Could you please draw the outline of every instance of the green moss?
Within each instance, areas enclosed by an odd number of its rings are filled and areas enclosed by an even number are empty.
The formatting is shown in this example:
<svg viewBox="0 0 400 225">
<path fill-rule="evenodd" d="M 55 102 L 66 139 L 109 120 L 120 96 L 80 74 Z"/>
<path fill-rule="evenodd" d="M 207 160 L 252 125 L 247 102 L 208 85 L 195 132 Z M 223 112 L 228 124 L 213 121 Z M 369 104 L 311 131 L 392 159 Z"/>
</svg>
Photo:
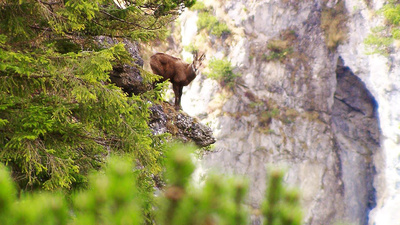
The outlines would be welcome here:
<svg viewBox="0 0 400 225">
<path fill-rule="evenodd" d="M 258 102 L 252 102 L 248 105 L 251 109 L 255 109 L 255 108 L 263 106 L 265 104 L 261 101 L 256 101 Z"/>
<path fill-rule="evenodd" d="M 280 119 L 281 110 L 280 110 L 278 106 L 274 105 L 276 106 L 268 106 L 268 108 L 267 110 L 259 111 L 257 115 L 258 120 L 259 124 L 258 122 L 259 128 L 258 126 L 258 131 L 266 134 L 270 134 L 274 132 L 273 131 L 270 127 L 270 125 L 272 121 L 272 119 Z"/>
<path fill-rule="evenodd" d="M 288 55 L 293 52 L 293 49 L 291 48 L 285 48 L 287 49 L 283 49 L 276 51 L 272 51 L 268 54 L 263 54 L 263 60 L 267 61 L 271 61 L 276 60 L 281 61 L 287 57 L 287 55 Z"/>
<path fill-rule="evenodd" d="M 319 113 L 315 111 L 311 111 L 313 112 L 306 112 L 302 114 L 302 117 L 308 119 L 310 121 L 319 121 Z"/>
</svg>

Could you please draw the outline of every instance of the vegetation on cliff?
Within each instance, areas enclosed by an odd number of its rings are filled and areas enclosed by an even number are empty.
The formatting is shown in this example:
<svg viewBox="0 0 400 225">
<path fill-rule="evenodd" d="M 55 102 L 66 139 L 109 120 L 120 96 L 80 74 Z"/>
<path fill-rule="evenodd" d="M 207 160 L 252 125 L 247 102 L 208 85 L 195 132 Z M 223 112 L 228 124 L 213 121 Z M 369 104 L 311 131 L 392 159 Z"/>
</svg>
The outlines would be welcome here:
<svg viewBox="0 0 400 225">
<path fill-rule="evenodd" d="M 378 26 L 373 28 L 371 34 L 365 39 L 365 43 L 369 49 L 369 54 L 379 54 L 387 56 L 392 52 L 393 45 L 395 42 L 395 47 L 399 48 L 400 38 L 400 2 L 393 0 L 391 0 L 381 8 L 377 13 L 384 16 L 385 22 L 385 26 Z"/>
<path fill-rule="evenodd" d="M 347 35 L 348 29 L 346 25 L 347 19 L 347 11 L 345 7 L 345 1 L 340 0 L 332 7 L 327 7 L 327 1 L 325 1 L 321 14 L 321 28 L 323 29 L 325 38 L 325 43 L 329 50 L 334 50 L 342 43 L 347 39 Z"/>
<path fill-rule="evenodd" d="M 237 84 L 237 79 L 242 75 L 234 72 L 234 68 L 229 60 L 225 58 L 224 59 L 220 59 L 212 58 L 209 63 L 210 73 L 207 74 L 208 77 L 217 81 L 221 84 L 221 86 L 225 87 L 231 90 L 234 89 L 236 84 Z"/>
</svg>

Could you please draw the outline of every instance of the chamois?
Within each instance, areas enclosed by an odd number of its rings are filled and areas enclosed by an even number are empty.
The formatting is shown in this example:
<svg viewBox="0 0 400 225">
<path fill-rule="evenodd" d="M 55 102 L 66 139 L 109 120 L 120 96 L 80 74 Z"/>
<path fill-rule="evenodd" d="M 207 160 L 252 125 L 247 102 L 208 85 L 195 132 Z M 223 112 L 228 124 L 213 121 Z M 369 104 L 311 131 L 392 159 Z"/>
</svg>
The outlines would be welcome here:
<svg viewBox="0 0 400 225">
<path fill-rule="evenodd" d="M 173 90 L 175 95 L 175 109 L 180 111 L 181 107 L 181 99 L 183 86 L 187 86 L 192 80 L 194 80 L 202 63 L 206 55 L 202 54 L 199 58 L 197 52 L 193 53 L 193 63 L 189 64 L 185 62 L 181 59 L 162 53 L 157 53 L 151 56 L 150 61 L 150 65 L 153 73 L 163 77 L 157 82 L 162 82 L 169 79 L 173 86 Z"/>
</svg>

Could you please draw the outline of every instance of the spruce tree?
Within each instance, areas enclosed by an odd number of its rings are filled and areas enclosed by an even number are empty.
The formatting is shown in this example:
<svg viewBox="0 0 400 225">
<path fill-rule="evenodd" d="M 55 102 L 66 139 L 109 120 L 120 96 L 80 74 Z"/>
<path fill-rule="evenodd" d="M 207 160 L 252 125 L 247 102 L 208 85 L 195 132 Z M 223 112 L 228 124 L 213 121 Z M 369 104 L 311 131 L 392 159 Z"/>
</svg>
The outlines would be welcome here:
<svg viewBox="0 0 400 225">
<path fill-rule="evenodd" d="M 14 179 L 21 189 L 29 189 L 42 188 L 51 190 L 59 188 L 69 189 L 86 183 L 88 170 L 100 169 L 106 156 L 110 154 L 120 154 L 135 159 L 137 166 L 141 168 L 141 176 L 148 181 L 151 176 L 160 172 L 160 144 L 153 141 L 151 132 L 147 124 L 149 115 L 149 103 L 140 96 L 128 96 L 110 82 L 108 75 L 114 65 L 132 62 L 123 45 L 119 44 L 106 48 L 100 48 L 96 41 L 96 36 L 103 35 L 115 38 L 127 38 L 138 41 L 148 41 L 157 37 L 165 37 L 166 25 L 175 18 L 183 7 L 194 5 L 194 0 L 137 0 L 133 1 L 91 0 L 5 0 L 0 2 L 0 160 L 10 168 Z"/>
</svg>

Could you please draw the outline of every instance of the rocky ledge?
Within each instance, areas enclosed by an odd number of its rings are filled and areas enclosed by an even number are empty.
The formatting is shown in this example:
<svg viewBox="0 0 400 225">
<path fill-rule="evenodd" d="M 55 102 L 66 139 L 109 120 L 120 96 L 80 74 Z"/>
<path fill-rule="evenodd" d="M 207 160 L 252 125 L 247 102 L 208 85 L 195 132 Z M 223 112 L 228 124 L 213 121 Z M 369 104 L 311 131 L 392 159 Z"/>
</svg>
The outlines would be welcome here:
<svg viewBox="0 0 400 225">
<path fill-rule="evenodd" d="M 188 142 L 192 141 L 197 145 L 201 147 L 206 147 L 216 142 L 211 129 L 207 126 L 202 124 L 195 119 L 183 112 L 177 112 L 171 104 L 167 103 L 163 103 L 160 105 L 154 105 L 150 108 L 151 112 L 151 117 L 149 125 L 152 130 L 154 134 L 170 133 L 176 138 L 183 142 Z"/>
</svg>

